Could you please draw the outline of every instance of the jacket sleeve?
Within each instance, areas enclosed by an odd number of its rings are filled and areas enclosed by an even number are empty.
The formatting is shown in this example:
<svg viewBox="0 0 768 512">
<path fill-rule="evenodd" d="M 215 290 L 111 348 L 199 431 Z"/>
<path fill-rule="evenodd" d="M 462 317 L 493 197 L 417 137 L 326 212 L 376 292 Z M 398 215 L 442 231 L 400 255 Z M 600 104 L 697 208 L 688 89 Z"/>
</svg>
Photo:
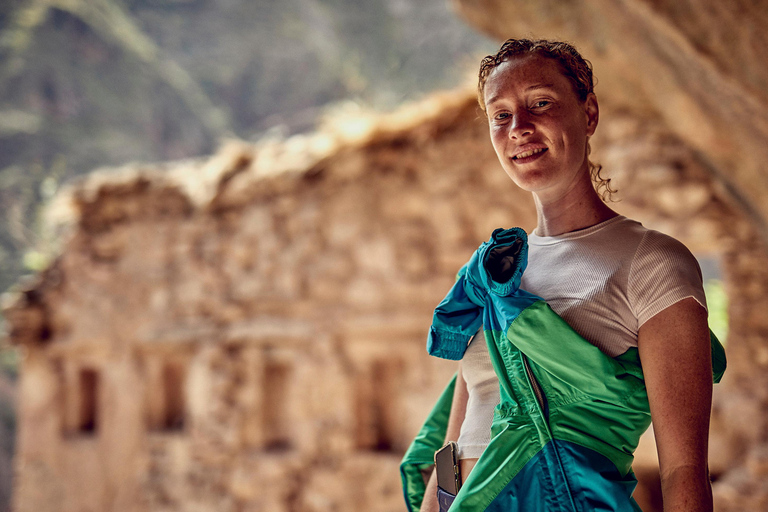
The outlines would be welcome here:
<svg viewBox="0 0 768 512">
<path fill-rule="evenodd" d="M 462 358 L 470 340 L 481 326 L 483 307 L 478 305 L 470 299 L 465 288 L 467 266 L 465 265 L 459 272 L 457 280 L 447 295 L 435 309 L 427 343 L 427 350 L 430 355 L 446 359 L 458 360 Z"/>
<path fill-rule="evenodd" d="M 450 414 L 456 379 L 455 374 L 442 393 L 420 430 L 403 457 L 400 467 L 402 485 L 405 501 L 409 512 L 416 512 L 420 510 L 426 488 L 426 481 L 425 474 L 429 475 L 433 468 L 435 451 L 443 446 Z"/>
<path fill-rule="evenodd" d="M 727 361 L 724 348 L 723 346 L 712 330 L 710 328 L 710 342 L 712 353 L 713 377 L 713 383 L 719 383 L 727 367 Z"/>
</svg>

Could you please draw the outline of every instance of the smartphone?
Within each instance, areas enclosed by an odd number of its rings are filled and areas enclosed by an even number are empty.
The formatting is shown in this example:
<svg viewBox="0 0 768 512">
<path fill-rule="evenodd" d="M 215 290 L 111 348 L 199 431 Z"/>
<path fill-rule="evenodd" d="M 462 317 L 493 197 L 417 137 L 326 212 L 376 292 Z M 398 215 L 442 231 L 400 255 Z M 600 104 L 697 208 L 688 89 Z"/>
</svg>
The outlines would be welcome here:
<svg viewBox="0 0 768 512">
<path fill-rule="evenodd" d="M 434 457 L 437 476 L 437 485 L 446 492 L 456 496 L 461 486 L 461 478 L 457 455 L 458 446 L 455 442 L 451 441 L 436 452 Z"/>
</svg>

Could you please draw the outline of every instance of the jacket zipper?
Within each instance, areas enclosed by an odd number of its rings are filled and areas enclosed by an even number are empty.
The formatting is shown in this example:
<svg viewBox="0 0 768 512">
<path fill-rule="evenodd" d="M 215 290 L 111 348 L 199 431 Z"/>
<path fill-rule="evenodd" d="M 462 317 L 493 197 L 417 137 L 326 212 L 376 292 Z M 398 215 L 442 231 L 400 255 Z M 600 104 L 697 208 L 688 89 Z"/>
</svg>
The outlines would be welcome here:
<svg viewBox="0 0 768 512">
<path fill-rule="evenodd" d="M 520 352 L 532 391 L 538 403 L 541 413 L 543 414 L 545 426 L 551 439 L 552 435 L 549 423 L 549 414 L 547 398 L 533 374 L 528 362 L 528 358 L 521 352 Z M 574 499 L 571 492 L 563 465 L 559 452 L 555 449 L 554 455 L 563 478 L 567 486 L 567 494 L 573 511 L 577 510 Z"/>
<path fill-rule="evenodd" d="M 549 412 L 546 398 L 538 382 L 535 378 L 530 368 L 527 357 L 521 353 L 525 369 L 534 394 L 537 401 L 544 416 L 545 420 L 548 420 Z"/>
</svg>

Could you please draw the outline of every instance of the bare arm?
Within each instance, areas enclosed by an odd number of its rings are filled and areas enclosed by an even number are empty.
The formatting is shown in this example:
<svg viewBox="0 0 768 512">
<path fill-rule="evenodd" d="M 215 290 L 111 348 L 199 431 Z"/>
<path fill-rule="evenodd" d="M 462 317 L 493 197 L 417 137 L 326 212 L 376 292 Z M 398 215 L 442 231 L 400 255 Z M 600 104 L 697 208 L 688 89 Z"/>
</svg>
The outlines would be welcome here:
<svg viewBox="0 0 768 512">
<path fill-rule="evenodd" d="M 468 394 L 466 382 L 463 377 L 461 363 L 458 370 L 453 399 L 446 434 L 445 442 L 452 441 L 457 441 L 460 433 L 461 426 L 465 416 L 468 398 Z M 422 503 L 421 512 L 437 512 L 439 508 L 436 496 L 437 490 L 436 472 L 433 471 L 426 488 L 424 499 Z"/>
<path fill-rule="evenodd" d="M 639 330 L 638 346 L 647 387 L 659 458 L 664 512 L 711 512 L 713 508 L 711 487 L 708 470 L 708 438 L 712 396 L 711 350 L 705 309 L 692 298 L 687 298 L 662 311 L 646 322 Z"/>
</svg>

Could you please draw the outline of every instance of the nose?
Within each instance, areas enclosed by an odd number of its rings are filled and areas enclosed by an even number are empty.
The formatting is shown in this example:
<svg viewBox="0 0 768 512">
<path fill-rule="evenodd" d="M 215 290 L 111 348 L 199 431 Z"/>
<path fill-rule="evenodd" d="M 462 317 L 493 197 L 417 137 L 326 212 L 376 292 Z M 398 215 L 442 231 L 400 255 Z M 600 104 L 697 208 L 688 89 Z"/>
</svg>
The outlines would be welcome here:
<svg viewBox="0 0 768 512">
<path fill-rule="evenodd" d="M 530 112 L 522 111 L 514 114 L 510 124 L 509 137 L 513 139 L 519 139 L 531 135 L 535 132 L 535 126 L 532 121 Z"/>
</svg>

